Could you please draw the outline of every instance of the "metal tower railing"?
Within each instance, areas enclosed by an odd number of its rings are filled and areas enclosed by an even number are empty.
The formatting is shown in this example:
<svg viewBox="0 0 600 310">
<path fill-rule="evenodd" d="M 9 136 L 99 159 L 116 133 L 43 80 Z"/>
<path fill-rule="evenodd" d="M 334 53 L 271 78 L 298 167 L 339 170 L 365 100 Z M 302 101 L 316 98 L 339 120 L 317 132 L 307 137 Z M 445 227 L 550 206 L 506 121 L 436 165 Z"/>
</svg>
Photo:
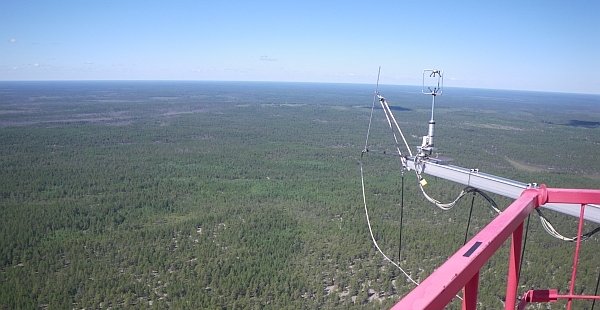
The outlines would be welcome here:
<svg viewBox="0 0 600 310">
<path fill-rule="evenodd" d="M 506 209 L 486 226 L 426 279 L 395 305 L 392 309 L 443 309 L 455 296 L 463 288 L 462 310 L 476 309 L 479 284 L 479 272 L 482 267 L 498 250 L 507 239 L 512 236 L 510 248 L 505 308 L 514 310 L 517 305 L 517 291 L 523 229 L 524 220 L 533 210 L 547 203 L 557 203 L 570 206 L 574 209 L 579 208 L 579 217 L 578 236 L 581 236 L 586 207 L 591 204 L 600 204 L 600 190 L 547 188 L 543 185 L 539 187 L 527 189 Z M 567 299 L 567 309 L 571 309 L 572 299 L 600 299 L 600 296 L 580 295 L 574 294 L 581 238 L 577 238 L 574 254 L 571 280 L 568 294 L 558 294 L 558 289 L 551 289 L 531 290 L 525 293 L 519 304 L 519 309 L 524 309 L 527 303 L 542 302 L 551 302 L 560 299 Z"/>
</svg>

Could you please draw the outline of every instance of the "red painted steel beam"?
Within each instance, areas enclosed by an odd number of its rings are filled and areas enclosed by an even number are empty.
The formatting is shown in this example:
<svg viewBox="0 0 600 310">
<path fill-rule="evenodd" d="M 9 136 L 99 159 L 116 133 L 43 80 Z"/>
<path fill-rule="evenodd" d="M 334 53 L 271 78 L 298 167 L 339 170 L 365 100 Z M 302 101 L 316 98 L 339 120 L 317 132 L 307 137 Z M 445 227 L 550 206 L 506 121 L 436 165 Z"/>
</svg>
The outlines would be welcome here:
<svg viewBox="0 0 600 310">
<path fill-rule="evenodd" d="M 538 302 L 542 303 L 549 302 L 555 302 L 558 298 L 558 290 L 554 289 L 548 289 L 546 290 L 530 290 L 526 292 L 523 296 L 519 305 L 519 309 L 524 308 L 524 304 L 529 303 L 533 303 Z M 523 306 L 520 305 L 523 304 Z"/>
<path fill-rule="evenodd" d="M 566 203 L 579 205 L 584 204 L 600 204 L 600 190 L 584 189 L 571 189 L 553 188 L 549 188 L 541 187 L 540 190 L 546 192 L 547 201 L 543 203 Z"/>
<path fill-rule="evenodd" d="M 600 300 L 600 296 L 592 295 L 560 295 L 559 294 L 555 295 L 556 300 L 557 299 L 571 299 L 590 300 Z"/>
<path fill-rule="evenodd" d="M 477 234 L 419 285 L 395 305 L 392 309 L 443 309 L 462 288 L 478 273 L 481 268 L 492 256 L 532 211 L 539 206 L 538 202 L 544 199 L 539 199 L 540 193 L 539 189 L 528 189 L 516 200 Z"/>
<path fill-rule="evenodd" d="M 569 295 L 573 295 L 575 288 L 577 271 L 581 241 L 582 231 L 584 222 L 584 218 L 585 204 L 581 204 L 580 216 L 578 226 L 578 231 L 577 235 L 578 237 L 576 241 L 576 247 L 573 259 L 572 274 L 569 291 Z M 571 310 L 572 306 L 572 299 L 568 299 L 567 306 L 567 310 Z"/>
<path fill-rule="evenodd" d="M 477 300 L 479 280 L 479 272 L 477 272 L 465 286 L 463 292 L 463 297 L 462 310 L 475 310 L 477 307 Z"/>
<path fill-rule="evenodd" d="M 528 303 L 540 303 L 555 302 L 559 299 L 568 299 L 576 300 L 574 299 L 583 300 L 600 300 L 600 296 L 590 295 L 569 295 L 571 294 L 562 295 L 558 294 L 558 289 L 546 289 L 544 290 L 530 290 L 525 293 L 522 298 L 517 309 L 520 310 L 526 309 L 525 308 Z"/>
<path fill-rule="evenodd" d="M 522 240 L 523 230 L 523 222 L 521 222 L 516 229 L 512 234 L 510 249 L 508 270 L 506 290 L 505 307 L 507 309 L 515 309 L 517 299 L 518 289 L 519 275 L 520 271 L 519 271 L 521 259 Z"/>
</svg>

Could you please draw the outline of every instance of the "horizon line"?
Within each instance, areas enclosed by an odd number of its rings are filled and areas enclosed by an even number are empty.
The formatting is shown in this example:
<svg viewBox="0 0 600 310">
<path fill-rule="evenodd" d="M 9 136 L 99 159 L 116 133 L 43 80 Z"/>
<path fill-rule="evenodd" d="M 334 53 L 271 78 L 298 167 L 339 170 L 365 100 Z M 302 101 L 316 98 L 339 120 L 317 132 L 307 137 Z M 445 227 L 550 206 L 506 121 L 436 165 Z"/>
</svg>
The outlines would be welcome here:
<svg viewBox="0 0 600 310">
<path fill-rule="evenodd" d="M 0 79 L 0 83 L 37 82 L 205 82 L 228 83 L 270 83 L 293 84 L 333 84 L 356 85 L 371 85 L 371 83 L 347 82 L 334 82 L 312 81 L 285 81 L 263 80 L 226 80 L 184 79 L 54 79 L 28 80 L 4 80 Z M 568 94 L 585 95 L 600 96 L 600 91 L 595 93 L 591 92 L 556 91 L 550 90 L 515 89 L 505 88 L 470 87 L 462 86 L 449 86 L 445 85 L 444 88 L 467 89 L 481 90 L 502 91 L 530 92 L 547 93 Z M 381 84 L 379 85 L 393 86 L 416 87 L 422 88 L 422 85 L 396 84 Z"/>
</svg>

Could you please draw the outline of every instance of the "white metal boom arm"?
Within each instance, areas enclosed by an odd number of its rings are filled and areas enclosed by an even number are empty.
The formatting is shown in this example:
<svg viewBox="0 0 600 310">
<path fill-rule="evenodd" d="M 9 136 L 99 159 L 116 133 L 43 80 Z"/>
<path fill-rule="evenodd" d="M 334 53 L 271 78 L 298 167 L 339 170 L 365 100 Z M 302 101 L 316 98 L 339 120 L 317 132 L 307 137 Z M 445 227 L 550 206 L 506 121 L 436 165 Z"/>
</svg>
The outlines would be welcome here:
<svg viewBox="0 0 600 310">
<path fill-rule="evenodd" d="M 408 157 L 406 163 L 409 169 L 413 169 L 426 174 L 469 186 L 485 191 L 491 192 L 508 198 L 515 199 L 519 197 L 526 188 L 537 187 L 537 183 L 524 183 L 504 178 L 481 172 L 477 169 L 469 169 L 456 166 L 436 163 L 431 159 L 423 159 L 419 158 L 415 164 L 415 157 Z M 572 205 L 566 204 L 549 203 L 542 206 L 547 209 L 579 218 L 580 209 Z M 588 203 L 585 214 L 585 219 L 600 224 L 600 206 Z"/>
</svg>

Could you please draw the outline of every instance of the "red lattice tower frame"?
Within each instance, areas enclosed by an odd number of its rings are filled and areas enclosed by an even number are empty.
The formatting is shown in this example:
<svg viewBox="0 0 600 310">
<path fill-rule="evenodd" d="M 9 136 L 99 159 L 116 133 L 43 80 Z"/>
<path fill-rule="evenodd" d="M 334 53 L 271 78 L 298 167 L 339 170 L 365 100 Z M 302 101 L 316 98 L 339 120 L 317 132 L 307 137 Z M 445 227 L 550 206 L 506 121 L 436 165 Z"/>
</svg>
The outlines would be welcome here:
<svg viewBox="0 0 600 310">
<path fill-rule="evenodd" d="M 395 305 L 392 309 L 442 309 L 449 304 L 458 292 L 463 289 L 462 310 L 476 309 L 479 284 L 479 272 L 482 267 L 496 252 L 507 239 L 512 235 L 510 248 L 506 294 L 505 309 L 513 310 L 517 307 L 518 280 L 524 219 L 535 209 L 547 203 L 561 203 L 570 204 L 574 207 L 580 207 L 578 230 L 577 236 L 581 236 L 584 222 L 584 216 L 586 205 L 591 204 L 600 204 L 600 190 L 547 188 L 543 185 L 538 188 L 526 189 L 513 203 L 486 226 L 419 285 Z M 518 309 L 524 309 L 528 303 L 552 302 L 561 299 L 567 299 L 567 309 L 571 309 L 573 299 L 600 299 L 600 296 L 574 294 L 581 238 L 577 238 L 574 253 L 571 280 L 568 294 L 558 294 L 558 289 L 542 289 L 530 290 L 525 292 L 518 305 Z"/>
</svg>

